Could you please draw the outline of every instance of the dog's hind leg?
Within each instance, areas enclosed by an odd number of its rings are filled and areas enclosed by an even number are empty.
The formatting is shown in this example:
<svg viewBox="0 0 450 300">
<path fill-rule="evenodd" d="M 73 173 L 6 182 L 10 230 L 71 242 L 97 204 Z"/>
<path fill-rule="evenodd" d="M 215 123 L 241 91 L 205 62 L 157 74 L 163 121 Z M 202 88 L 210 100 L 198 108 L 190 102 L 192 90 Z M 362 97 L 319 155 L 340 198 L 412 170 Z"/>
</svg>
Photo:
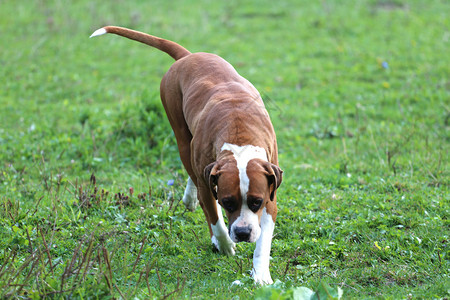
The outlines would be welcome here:
<svg viewBox="0 0 450 300">
<path fill-rule="evenodd" d="M 190 177 L 189 176 L 187 183 L 184 194 L 183 199 L 182 199 L 185 206 L 187 210 L 194 211 L 197 207 L 198 203 L 197 194 L 197 189 L 194 183 Z"/>
</svg>

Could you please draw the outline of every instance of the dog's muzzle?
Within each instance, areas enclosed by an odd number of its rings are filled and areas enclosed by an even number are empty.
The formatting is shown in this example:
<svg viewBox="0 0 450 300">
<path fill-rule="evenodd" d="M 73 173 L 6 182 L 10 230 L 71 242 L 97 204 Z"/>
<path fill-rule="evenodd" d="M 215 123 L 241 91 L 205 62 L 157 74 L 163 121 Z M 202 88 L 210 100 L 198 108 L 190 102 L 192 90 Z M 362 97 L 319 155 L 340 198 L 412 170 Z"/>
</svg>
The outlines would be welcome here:
<svg viewBox="0 0 450 300">
<path fill-rule="evenodd" d="M 249 242 L 252 231 L 252 226 L 250 225 L 246 225 L 248 226 L 236 227 L 234 229 L 234 234 L 237 240 L 237 242 Z"/>
</svg>

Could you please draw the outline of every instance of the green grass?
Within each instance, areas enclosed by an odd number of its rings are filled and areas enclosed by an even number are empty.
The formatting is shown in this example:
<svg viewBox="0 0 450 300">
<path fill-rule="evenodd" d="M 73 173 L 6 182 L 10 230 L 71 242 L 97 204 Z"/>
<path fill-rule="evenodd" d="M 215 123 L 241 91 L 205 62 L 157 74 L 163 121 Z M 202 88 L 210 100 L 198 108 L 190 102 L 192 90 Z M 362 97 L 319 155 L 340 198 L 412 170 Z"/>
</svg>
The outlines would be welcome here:
<svg viewBox="0 0 450 300">
<path fill-rule="evenodd" d="M 180 163 L 174 137 L 159 100 L 159 80 L 173 62 L 168 55 L 114 35 L 88 40 L 92 31 L 106 24 L 122 25 L 177 41 L 189 50 L 217 53 L 230 62 L 262 92 L 278 135 L 280 164 L 285 173 L 278 195 L 279 211 L 272 249 L 271 273 L 286 289 L 302 286 L 313 288 L 321 282 L 344 289 L 344 298 L 415 299 L 448 298 L 450 285 L 449 220 L 449 162 L 450 78 L 448 1 L 367 0 L 363 1 L 110 1 L 98 3 L 79 1 L 0 1 L 0 297 L 5 298 L 150 298 L 252 298 L 258 288 L 249 276 L 254 244 L 238 244 L 236 257 L 225 257 L 213 252 L 202 211 L 186 212 L 180 201 L 187 176 Z M 243 286 L 230 285 L 239 278 Z"/>
</svg>

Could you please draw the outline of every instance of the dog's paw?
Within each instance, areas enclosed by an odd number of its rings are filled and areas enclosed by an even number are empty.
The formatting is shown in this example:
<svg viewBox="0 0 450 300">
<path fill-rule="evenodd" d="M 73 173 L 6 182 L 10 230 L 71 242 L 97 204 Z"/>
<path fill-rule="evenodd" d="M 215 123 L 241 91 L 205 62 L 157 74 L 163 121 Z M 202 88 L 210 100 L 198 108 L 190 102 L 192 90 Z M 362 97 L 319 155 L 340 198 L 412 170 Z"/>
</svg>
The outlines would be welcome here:
<svg viewBox="0 0 450 300">
<path fill-rule="evenodd" d="M 214 242 L 213 240 L 212 243 L 213 241 L 211 249 L 213 253 L 218 253 L 220 252 L 217 246 Z"/>
<path fill-rule="evenodd" d="M 183 202 L 187 210 L 192 211 L 192 212 L 195 211 L 199 203 L 196 194 L 194 195 L 187 193 L 185 193 L 182 199 Z"/>
<path fill-rule="evenodd" d="M 198 199 L 197 198 L 197 189 L 196 187 L 190 178 L 189 178 L 186 186 L 182 200 L 186 208 L 187 209 L 191 211 L 195 211 L 199 203 Z"/>
<path fill-rule="evenodd" d="M 252 271 L 252 276 L 256 284 L 265 285 L 269 284 L 273 284 L 273 281 L 271 277 L 269 269 L 263 270 L 256 270 L 254 267 Z"/>
<path fill-rule="evenodd" d="M 214 235 L 211 239 L 213 244 L 220 253 L 231 256 L 235 255 L 235 251 L 236 247 L 235 243 L 227 236 L 221 239 L 217 239 Z"/>
</svg>

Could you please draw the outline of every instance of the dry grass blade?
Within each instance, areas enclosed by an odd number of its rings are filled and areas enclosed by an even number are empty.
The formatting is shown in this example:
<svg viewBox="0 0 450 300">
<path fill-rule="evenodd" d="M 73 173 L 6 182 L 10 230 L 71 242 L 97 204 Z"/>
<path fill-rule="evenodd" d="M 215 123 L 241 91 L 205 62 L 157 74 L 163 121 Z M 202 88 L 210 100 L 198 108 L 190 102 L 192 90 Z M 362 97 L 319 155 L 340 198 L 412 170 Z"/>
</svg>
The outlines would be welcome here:
<svg viewBox="0 0 450 300">
<path fill-rule="evenodd" d="M 19 291 L 23 288 L 21 283 L 13 283 L 24 271 L 31 263 L 31 267 L 25 279 L 28 280 L 32 274 L 40 259 L 40 251 L 37 250 L 32 253 L 27 258 L 20 266 L 16 271 L 12 265 L 8 268 L 6 273 L 14 274 L 8 281 L 4 287 L 4 291 L 7 291 L 5 295 L 7 299 L 8 298 L 13 296 L 19 292 L 13 288 L 19 286 Z M 8 290 L 11 286 L 14 290 Z"/>
<path fill-rule="evenodd" d="M 0 266 L 0 280 L 6 272 L 6 267 L 9 263 L 9 261 L 12 255 L 11 263 L 12 262 L 13 262 L 16 256 L 16 251 L 12 250 L 8 253 L 8 255 L 4 260 L 4 261 Z M 4 270 L 5 268 L 5 271 L 2 270 Z"/>
<path fill-rule="evenodd" d="M 106 268 L 107 273 L 108 274 L 104 273 L 104 276 L 107 282 L 109 288 L 112 294 L 113 287 L 112 280 L 113 279 L 111 266 L 110 257 L 108 252 L 103 243 L 101 245 L 101 249 L 103 256 L 103 258 L 106 263 L 107 270 Z"/>
<path fill-rule="evenodd" d="M 40 232 L 45 249 L 45 251 L 47 255 L 48 259 L 48 263 L 50 264 L 50 268 L 53 275 L 53 268 L 51 256 L 46 240 L 43 232 L 42 231 L 42 230 L 38 225 L 37 230 Z"/>
<path fill-rule="evenodd" d="M 137 257 L 133 266 L 132 272 L 130 273 L 134 273 L 136 266 L 139 260 L 144 246 L 147 238 L 145 236 L 144 239 L 142 241 L 140 249 Z"/>
<path fill-rule="evenodd" d="M 85 261 L 86 263 L 82 278 L 82 282 L 85 281 L 86 276 L 88 269 L 91 256 L 91 255 L 93 251 L 93 246 L 94 242 L 93 235 L 91 235 L 89 244 L 85 254 L 84 253 L 82 264 L 82 266 Z"/>
<path fill-rule="evenodd" d="M 163 296 L 162 299 L 166 299 L 172 295 L 183 290 L 185 285 L 186 279 L 187 278 L 184 278 L 182 284 L 180 288 L 180 278 L 177 277 L 177 287 L 171 292 Z"/>
<path fill-rule="evenodd" d="M 29 266 L 29 264 L 35 260 L 36 259 L 35 255 L 37 255 L 37 259 L 39 258 L 40 254 L 41 253 L 37 250 L 36 250 L 31 254 L 30 254 L 17 270 L 16 272 L 15 270 L 15 275 L 11 277 L 7 284 L 8 286 L 12 284 L 10 283 L 13 282 L 22 272 L 25 268 Z"/>
<path fill-rule="evenodd" d="M 81 247 L 84 241 L 85 240 L 81 240 L 78 244 L 73 254 L 69 264 L 68 264 L 63 273 L 61 276 L 61 283 L 60 288 L 61 292 L 63 290 L 66 278 L 70 277 L 71 274 L 76 260 Z M 71 287 L 74 288 L 76 283 L 73 283 L 75 284 Z"/>
</svg>

